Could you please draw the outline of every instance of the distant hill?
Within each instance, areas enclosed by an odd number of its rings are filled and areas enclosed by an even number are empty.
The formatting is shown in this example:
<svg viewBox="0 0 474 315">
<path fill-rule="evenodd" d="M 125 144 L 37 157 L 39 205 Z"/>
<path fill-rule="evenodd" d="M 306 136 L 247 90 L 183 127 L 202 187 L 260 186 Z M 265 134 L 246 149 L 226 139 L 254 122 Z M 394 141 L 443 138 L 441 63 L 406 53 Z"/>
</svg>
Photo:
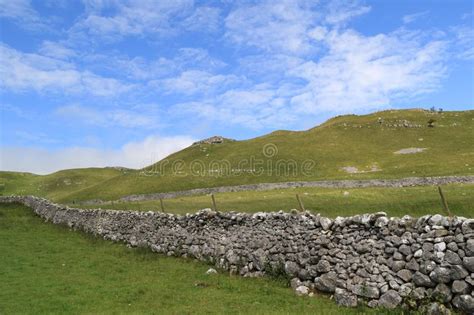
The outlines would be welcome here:
<svg viewBox="0 0 474 315">
<path fill-rule="evenodd" d="M 18 176 L 11 173 L 0 173 L 0 182 L 5 182 L 4 192 L 14 191 L 16 184 L 26 192 L 40 185 L 39 192 L 60 201 L 95 199 L 115 199 L 123 195 L 183 190 L 195 188 L 265 182 L 306 181 L 329 179 L 347 179 L 396 178 L 414 176 L 474 175 L 474 111 L 454 111 L 438 113 L 419 109 L 408 110 L 389 110 L 366 115 L 348 115 L 335 117 L 316 127 L 305 131 L 276 131 L 264 136 L 242 141 L 204 142 L 193 145 L 141 170 L 98 169 L 87 171 L 76 170 L 73 174 L 82 178 L 70 181 L 83 184 L 66 184 L 64 180 L 73 176 L 64 171 L 45 176 L 27 175 L 21 180 L 6 178 Z M 29 177 L 35 179 L 29 184 Z"/>
</svg>

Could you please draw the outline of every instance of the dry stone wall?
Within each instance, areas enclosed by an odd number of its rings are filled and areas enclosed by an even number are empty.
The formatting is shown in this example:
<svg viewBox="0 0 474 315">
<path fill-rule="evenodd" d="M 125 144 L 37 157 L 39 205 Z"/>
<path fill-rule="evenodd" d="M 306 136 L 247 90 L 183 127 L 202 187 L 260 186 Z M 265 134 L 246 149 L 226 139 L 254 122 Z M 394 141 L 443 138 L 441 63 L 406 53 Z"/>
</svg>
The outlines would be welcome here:
<svg viewBox="0 0 474 315">
<path fill-rule="evenodd" d="M 424 309 L 426 312 L 443 314 L 449 312 L 445 307 L 451 307 L 468 314 L 474 313 L 474 219 L 429 215 L 418 218 L 407 216 L 400 218 L 388 218 L 385 213 L 366 214 L 349 217 L 339 217 L 334 220 L 309 213 L 287 213 L 283 212 L 247 214 L 214 212 L 208 209 L 184 216 L 155 212 L 122 211 L 112 210 L 87 210 L 65 207 L 33 196 L 0 197 L 0 202 L 15 202 L 31 207 L 36 214 L 48 221 L 97 235 L 109 240 L 124 242 L 132 246 L 142 246 L 167 255 L 190 257 L 213 264 L 218 267 L 243 276 L 280 275 L 287 277 L 298 294 L 310 294 L 317 291 L 333 294 L 336 303 L 346 306 L 355 306 L 362 302 L 374 307 L 393 308 L 402 305 Z"/>
<path fill-rule="evenodd" d="M 452 184 L 474 184 L 474 176 L 468 175 L 466 176 L 421 177 L 413 177 L 397 179 L 380 179 L 358 180 L 334 180 L 312 181 L 285 182 L 277 183 L 265 183 L 230 186 L 226 186 L 206 188 L 199 188 L 182 191 L 147 194 L 131 195 L 122 197 L 118 200 L 125 202 L 153 200 L 174 198 L 178 197 L 216 193 L 251 191 L 259 191 L 280 189 L 297 188 L 305 187 L 308 188 L 354 188 L 377 187 L 400 187 L 423 186 L 443 185 Z M 111 202 L 97 199 L 81 202 L 84 204 L 106 204 Z"/>
</svg>

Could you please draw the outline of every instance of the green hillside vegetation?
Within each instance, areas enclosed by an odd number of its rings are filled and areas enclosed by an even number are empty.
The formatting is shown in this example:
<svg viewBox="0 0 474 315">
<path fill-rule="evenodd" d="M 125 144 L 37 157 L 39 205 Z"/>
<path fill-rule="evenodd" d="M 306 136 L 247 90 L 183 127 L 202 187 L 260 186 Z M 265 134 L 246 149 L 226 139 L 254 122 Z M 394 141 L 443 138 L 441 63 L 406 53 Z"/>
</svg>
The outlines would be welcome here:
<svg viewBox="0 0 474 315">
<path fill-rule="evenodd" d="M 127 173 L 127 170 L 118 168 L 87 168 L 83 169 L 72 169 L 59 171 L 54 173 L 42 176 L 29 173 L 0 171 L 0 190 L 3 195 L 14 194 L 43 196 L 55 200 L 63 198 L 70 194 L 85 188 L 97 185 L 104 181 Z"/>
<path fill-rule="evenodd" d="M 391 311 L 363 308 L 351 309 L 339 307 L 325 295 L 312 298 L 297 297 L 282 281 L 268 278 L 246 278 L 224 274 L 205 275 L 208 265 L 187 259 L 163 256 L 143 249 L 131 249 L 122 244 L 115 244 L 79 232 L 75 233 L 64 227 L 46 224 L 29 209 L 22 206 L 0 204 L 0 267 L 0 314 L 7 314 L 163 314 L 321 314 L 338 314 L 342 311 L 346 314 L 404 314 L 402 310 Z"/>
<path fill-rule="evenodd" d="M 214 194 L 218 210 L 225 211 L 248 212 L 248 213 L 299 209 L 296 194 L 300 196 L 306 210 L 329 217 L 345 216 L 382 211 L 386 212 L 389 216 L 401 217 L 407 214 L 417 217 L 437 213 L 447 215 L 442 205 L 437 187 L 430 186 L 426 187 L 376 188 L 335 189 L 323 188 L 302 188 L 265 191 L 250 191 Z M 458 216 L 472 217 L 474 213 L 474 185 L 458 184 L 444 186 L 443 191 L 448 203 L 451 213 Z M 165 212 L 180 214 L 193 213 L 200 209 L 213 207 L 210 195 L 194 196 L 163 200 Z M 149 211 L 161 211 L 160 200 L 137 202 L 116 202 L 105 205 L 80 205 L 81 208 L 94 208 Z"/>
<path fill-rule="evenodd" d="M 116 176 L 101 176 L 82 185 L 64 185 L 59 181 L 55 189 L 37 188 L 39 194 L 61 202 L 68 202 L 92 199 L 113 200 L 126 195 L 185 190 L 195 188 L 246 184 L 251 183 L 345 179 L 397 178 L 416 176 L 473 175 L 474 171 L 474 111 L 454 111 L 441 113 L 415 109 L 384 111 L 362 116 L 353 115 L 339 116 L 307 131 L 278 131 L 254 139 L 216 144 L 202 144 L 188 147 L 145 169 L 123 172 L 118 171 Z M 8 180 L 0 173 L 0 184 L 4 181 L 4 193 L 18 192 L 25 193 L 33 191 L 37 185 L 22 181 Z M 412 154 L 395 154 L 401 150 L 413 150 Z M 96 170 L 83 176 L 84 178 L 103 172 Z M 434 120 L 433 127 L 428 126 L 429 119 Z"/>
</svg>

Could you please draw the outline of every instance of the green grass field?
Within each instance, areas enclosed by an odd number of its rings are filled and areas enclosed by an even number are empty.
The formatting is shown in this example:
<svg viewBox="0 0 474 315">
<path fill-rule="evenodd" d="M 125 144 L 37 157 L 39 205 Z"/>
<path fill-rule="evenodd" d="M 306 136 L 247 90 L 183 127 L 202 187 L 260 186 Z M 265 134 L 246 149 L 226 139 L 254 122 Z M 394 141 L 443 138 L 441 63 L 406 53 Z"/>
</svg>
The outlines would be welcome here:
<svg viewBox="0 0 474 315">
<path fill-rule="evenodd" d="M 384 211 L 389 215 L 401 217 L 407 214 L 418 217 L 427 214 L 439 213 L 446 215 L 440 199 L 437 187 L 429 186 L 425 187 L 379 188 L 332 189 L 326 188 L 303 188 L 261 191 L 251 191 L 215 194 L 216 202 L 219 210 L 243 212 L 277 211 L 281 210 L 288 211 L 295 208 L 299 209 L 296 194 L 300 196 L 306 209 L 327 217 L 348 216 L 357 214 Z M 470 217 L 474 217 L 474 185 L 457 184 L 444 186 L 443 191 L 451 211 L 454 215 Z M 163 199 L 165 211 L 178 214 L 193 213 L 200 209 L 212 207 L 211 197 L 208 195 Z M 82 208 L 95 208 L 133 210 L 144 210 L 161 211 L 160 200 L 132 202 L 116 202 L 104 205 L 85 205 L 69 204 L 73 206 L 78 206 Z"/>
<path fill-rule="evenodd" d="M 92 199 L 114 200 L 126 195 L 185 190 L 195 188 L 246 184 L 250 183 L 342 179 L 397 178 L 415 176 L 474 175 L 474 111 L 445 112 L 441 114 L 420 110 L 392 110 L 362 116 L 350 115 L 336 117 L 315 128 L 302 132 L 278 131 L 254 139 L 216 144 L 206 144 L 188 147 L 143 170 L 90 169 L 68 170 L 44 176 L 0 171 L 0 186 L 3 194 L 17 193 L 40 195 L 59 202 L 68 202 Z M 410 154 L 393 153 L 406 148 L 423 148 L 422 152 Z M 306 160 L 314 161 L 314 167 L 301 171 Z M 427 127 L 428 119 L 435 119 L 434 128 Z M 263 151 L 267 145 L 271 150 L 265 155 Z M 347 167 L 356 172 L 350 173 L 343 167 Z"/>
<path fill-rule="evenodd" d="M 229 314 L 340 314 L 384 314 L 380 311 L 363 308 L 351 309 L 339 307 L 326 296 L 308 297 L 297 297 L 283 282 L 267 278 L 245 278 L 223 274 L 209 276 L 204 273 L 210 267 L 202 263 L 181 258 L 168 257 L 140 249 L 132 249 L 120 244 L 115 244 L 59 226 L 44 222 L 29 209 L 22 206 L 0 204 L 0 314 L 104 314 L 208 314 L 212 313 Z M 399 309 L 385 314 L 403 314 Z"/>
</svg>

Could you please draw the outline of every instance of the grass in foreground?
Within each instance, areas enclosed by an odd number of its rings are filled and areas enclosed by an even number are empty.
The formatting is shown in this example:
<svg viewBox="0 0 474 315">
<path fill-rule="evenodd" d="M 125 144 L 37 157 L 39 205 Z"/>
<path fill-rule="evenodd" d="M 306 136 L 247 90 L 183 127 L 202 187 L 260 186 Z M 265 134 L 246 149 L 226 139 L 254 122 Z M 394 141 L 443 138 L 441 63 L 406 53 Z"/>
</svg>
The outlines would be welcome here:
<svg viewBox="0 0 474 315">
<path fill-rule="evenodd" d="M 44 222 L 29 209 L 22 206 L 0 204 L 0 314 L 99 314 L 103 313 L 190 314 L 220 313 L 233 314 L 334 314 L 342 312 L 346 314 L 380 314 L 384 312 L 364 308 L 352 309 L 340 308 L 324 295 L 313 298 L 296 296 L 279 281 L 266 278 L 253 279 L 221 274 L 210 276 L 204 274 L 209 267 L 205 264 L 181 258 L 167 257 L 144 250 L 131 249 L 121 244 L 115 244 Z M 386 314 L 403 314 L 399 309 Z"/>
<path fill-rule="evenodd" d="M 429 186 L 425 187 L 379 188 L 336 189 L 316 188 L 304 188 L 262 191 L 252 191 L 215 194 L 218 210 L 225 211 L 251 212 L 287 210 L 299 207 L 295 195 L 299 194 L 304 204 L 305 208 L 328 217 L 347 216 L 358 214 L 385 211 L 388 215 L 401 217 L 407 214 L 418 217 L 427 214 L 446 214 L 443 209 L 437 187 Z M 447 200 L 452 213 L 459 216 L 474 217 L 474 185 L 457 184 L 443 186 L 443 191 Z M 200 209 L 211 207 L 211 196 L 205 195 L 163 200 L 166 212 L 182 214 L 195 212 Z M 131 210 L 160 210 L 160 200 L 153 201 L 133 202 L 124 203 L 118 202 L 107 205 L 86 206 L 93 209 L 98 207 Z"/>
</svg>

